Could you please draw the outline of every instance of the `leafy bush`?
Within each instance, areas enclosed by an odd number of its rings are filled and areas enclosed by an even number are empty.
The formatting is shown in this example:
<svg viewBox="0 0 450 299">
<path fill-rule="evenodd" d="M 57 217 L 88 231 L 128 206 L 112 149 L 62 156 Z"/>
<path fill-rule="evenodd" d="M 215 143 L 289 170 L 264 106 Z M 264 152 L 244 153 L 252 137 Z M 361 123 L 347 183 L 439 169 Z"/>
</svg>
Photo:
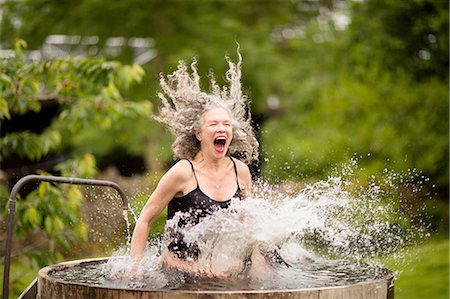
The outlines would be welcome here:
<svg viewBox="0 0 450 299">
<path fill-rule="evenodd" d="M 30 111 L 39 112 L 43 101 L 48 100 L 56 101 L 59 106 L 58 114 L 44 131 L 39 133 L 29 131 L 7 132 L 0 139 L 0 161 L 4 161 L 13 155 L 33 161 L 37 161 L 49 154 L 65 152 L 68 158 L 53 169 L 64 176 L 79 177 L 94 177 L 96 173 L 96 158 L 87 151 L 73 151 L 74 140 L 83 132 L 91 131 L 101 134 L 124 118 L 137 121 L 148 120 L 151 115 L 151 104 L 148 100 L 134 101 L 124 99 L 122 91 L 141 81 L 144 74 L 143 69 L 137 65 L 123 65 L 118 62 L 86 57 L 72 57 L 33 61 L 27 59 L 24 51 L 26 45 L 24 41 L 18 40 L 14 56 L 0 59 L 0 122 L 25 114 Z M 82 244 L 87 241 L 89 229 L 80 216 L 80 210 L 83 205 L 84 197 L 79 187 L 71 185 L 53 185 L 49 183 L 40 183 L 37 188 L 18 200 L 14 235 L 20 240 L 21 248 L 14 248 L 14 255 L 27 255 L 30 267 L 41 267 L 50 263 L 60 261 L 64 255 L 72 251 L 74 244 Z M 2 187 L 0 206 L 2 207 L 0 217 L 7 219 L 8 192 Z M 49 174 L 41 171 L 42 176 Z M 10 285 L 17 285 L 13 280 Z"/>
</svg>

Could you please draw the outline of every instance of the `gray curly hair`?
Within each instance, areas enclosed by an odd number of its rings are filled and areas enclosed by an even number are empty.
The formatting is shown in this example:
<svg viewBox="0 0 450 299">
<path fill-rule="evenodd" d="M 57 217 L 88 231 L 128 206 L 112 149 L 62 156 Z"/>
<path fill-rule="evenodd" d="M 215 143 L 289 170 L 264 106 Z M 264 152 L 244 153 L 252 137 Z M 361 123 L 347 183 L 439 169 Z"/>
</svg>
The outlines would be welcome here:
<svg viewBox="0 0 450 299">
<path fill-rule="evenodd" d="M 161 73 L 160 83 L 162 90 L 158 95 L 162 102 L 158 114 L 154 118 L 164 124 L 175 137 L 172 147 L 176 158 L 185 159 L 193 159 L 200 150 L 200 143 L 194 134 L 200 130 L 202 114 L 215 107 L 222 107 L 228 111 L 232 121 L 233 137 L 228 154 L 232 155 L 247 163 L 258 159 L 258 142 L 255 137 L 251 124 L 251 115 L 246 96 L 241 93 L 241 71 L 242 57 L 238 50 L 238 62 L 234 63 L 226 56 L 229 68 L 226 74 L 226 80 L 229 84 L 229 89 L 225 86 L 221 87 L 217 84 L 214 75 L 210 72 L 210 93 L 205 93 L 200 89 L 200 78 L 197 71 L 197 62 L 195 58 L 190 66 L 192 73 L 190 73 L 184 61 L 179 61 L 177 70 L 166 76 Z"/>
</svg>

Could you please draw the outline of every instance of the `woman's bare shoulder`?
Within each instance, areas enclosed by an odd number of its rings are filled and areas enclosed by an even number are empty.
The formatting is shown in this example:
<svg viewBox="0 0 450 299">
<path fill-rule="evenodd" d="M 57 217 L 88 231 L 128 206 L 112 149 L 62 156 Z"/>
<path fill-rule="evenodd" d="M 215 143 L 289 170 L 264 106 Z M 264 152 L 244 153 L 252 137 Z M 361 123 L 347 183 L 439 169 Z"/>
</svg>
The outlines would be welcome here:
<svg viewBox="0 0 450 299">
<path fill-rule="evenodd" d="M 174 179 L 184 181 L 190 179 L 192 175 L 192 167 L 188 160 L 181 160 L 177 162 L 167 171 L 166 176 L 168 176 Z"/>
<path fill-rule="evenodd" d="M 236 167 L 238 172 L 246 172 L 244 173 L 248 172 L 249 174 L 249 168 L 245 163 L 238 159 L 234 158 L 231 158 L 235 161 Z"/>
<path fill-rule="evenodd" d="M 235 160 L 236 169 L 238 174 L 239 180 L 240 181 L 245 185 L 250 185 L 251 183 L 251 175 L 249 167 L 243 162 L 237 159 L 233 158 L 234 162 Z"/>
<path fill-rule="evenodd" d="M 251 174 L 248 166 L 243 162 L 237 159 L 233 159 L 235 162 L 237 173 L 238 175 L 239 185 L 243 192 L 243 197 L 246 198 L 251 195 L 250 194 L 251 190 L 252 182 Z"/>
</svg>

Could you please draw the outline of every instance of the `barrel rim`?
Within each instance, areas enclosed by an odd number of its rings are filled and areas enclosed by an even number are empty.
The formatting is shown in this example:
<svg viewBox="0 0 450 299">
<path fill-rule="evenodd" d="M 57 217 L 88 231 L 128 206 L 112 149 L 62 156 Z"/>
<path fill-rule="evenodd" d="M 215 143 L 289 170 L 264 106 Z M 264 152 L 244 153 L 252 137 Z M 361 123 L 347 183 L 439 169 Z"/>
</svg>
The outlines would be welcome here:
<svg viewBox="0 0 450 299">
<path fill-rule="evenodd" d="M 180 289 L 174 290 L 164 289 L 128 288 L 109 286 L 95 285 L 79 282 L 70 282 L 50 276 L 52 272 L 65 270 L 71 267 L 104 263 L 115 257 L 99 257 L 97 258 L 90 258 L 77 260 L 67 261 L 47 266 L 39 270 L 38 274 L 38 278 L 59 283 L 66 285 L 72 285 L 84 287 L 104 289 L 118 290 L 138 292 L 158 292 L 165 293 L 202 294 L 208 293 L 209 294 L 266 294 L 287 293 L 310 292 L 314 292 L 341 289 L 352 288 L 360 286 L 380 284 L 387 285 L 388 289 L 394 286 L 395 275 L 391 273 L 384 278 L 377 279 L 345 285 L 318 287 L 294 289 L 276 289 L 254 290 L 229 290 L 225 291 L 217 290 L 184 290 Z"/>
</svg>

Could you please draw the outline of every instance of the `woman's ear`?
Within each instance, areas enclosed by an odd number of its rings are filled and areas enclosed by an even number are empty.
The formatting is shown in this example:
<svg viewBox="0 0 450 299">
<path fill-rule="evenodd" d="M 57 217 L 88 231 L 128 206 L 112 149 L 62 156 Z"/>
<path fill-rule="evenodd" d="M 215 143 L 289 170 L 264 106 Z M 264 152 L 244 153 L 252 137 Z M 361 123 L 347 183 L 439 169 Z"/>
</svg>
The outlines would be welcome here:
<svg viewBox="0 0 450 299">
<path fill-rule="evenodd" d="M 201 133 L 199 132 L 195 132 L 195 137 L 196 135 L 197 140 L 201 142 Z"/>
</svg>

